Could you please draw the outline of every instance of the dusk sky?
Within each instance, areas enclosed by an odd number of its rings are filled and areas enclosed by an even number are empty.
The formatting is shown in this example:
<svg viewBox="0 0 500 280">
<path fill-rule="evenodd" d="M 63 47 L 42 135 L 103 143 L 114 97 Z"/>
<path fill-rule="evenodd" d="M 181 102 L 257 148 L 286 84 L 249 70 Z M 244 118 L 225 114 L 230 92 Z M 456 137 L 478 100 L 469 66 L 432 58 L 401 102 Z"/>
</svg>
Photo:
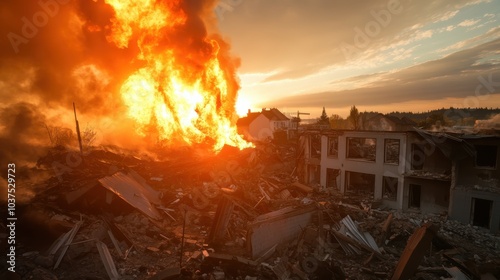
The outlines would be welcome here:
<svg viewBox="0 0 500 280">
<path fill-rule="evenodd" d="M 385 113 L 393 111 L 423 111 L 445 107 L 500 107 L 500 0 L 456 1 L 375 0 L 371 1 L 307 0 L 302 1 L 284 0 L 222 0 L 216 10 L 221 32 L 232 45 L 232 53 L 241 58 L 241 66 L 238 71 L 241 82 L 240 99 L 237 105 L 239 112 L 244 112 L 248 106 L 256 110 L 263 107 L 276 107 L 285 112 L 295 112 L 299 110 L 311 113 L 312 117 L 319 115 L 324 105 L 328 114 L 338 114 L 346 118 L 351 105 L 356 105 L 361 112 L 374 110 Z"/>
<path fill-rule="evenodd" d="M 251 109 L 275 107 L 286 113 L 309 112 L 312 118 L 318 117 L 324 106 L 328 115 L 337 114 L 345 118 L 353 104 L 361 111 L 378 111 L 384 113 L 395 111 L 420 112 L 445 107 L 500 107 L 500 0 L 471 0 L 441 1 L 391 0 L 352 1 L 330 0 L 190 0 L 176 1 L 52 0 L 42 1 L 0 1 L 0 32 L 5 40 L 0 40 L 0 85 L 1 109 L 36 111 L 50 122 L 70 125 L 73 101 L 87 122 L 103 122 L 107 117 L 110 124 L 120 118 L 130 119 L 121 91 L 125 80 L 144 67 L 141 42 L 150 42 L 139 38 L 148 34 L 157 41 L 151 61 L 159 61 L 168 50 L 178 50 L 177 67 L 200 64 L 199 55 L 212 48 L 204 43 L 207 36 L 218 41 L 222 48 L 218 55 L 226 72 L 226 78 L 231 86 L 224 104 L 230 108 L 220 111 L 232 114 L 237 88 L 235 78 L 240 80 L 236 107 L 240 115 Z M 140 14 L 143 20 L 153 20 L 160 7 L 183 5 L 188 13 L 189 24 L 174 28 L 175 21 L 166 20 L 161 30 L 147 30 L 135 20 L 115 26 L 116 16 Z M 112 42 L 113 34 L 128 34 L 125 27 L 130 27 L 133 33 L 128 46 Z M 108 3 L 128 3 L 134 7 L 115 11 Z M 196 67 L 185 72 L 202 77 Z M 162 86 L 150 96 L 162 96 Z M 162 98 L 157 106 L 166 106 Z M 239 66 L 234 62 L 233 57 L 239 59 Z M 195 99 L 183 101 L 196 103 Z"/>
</svg>

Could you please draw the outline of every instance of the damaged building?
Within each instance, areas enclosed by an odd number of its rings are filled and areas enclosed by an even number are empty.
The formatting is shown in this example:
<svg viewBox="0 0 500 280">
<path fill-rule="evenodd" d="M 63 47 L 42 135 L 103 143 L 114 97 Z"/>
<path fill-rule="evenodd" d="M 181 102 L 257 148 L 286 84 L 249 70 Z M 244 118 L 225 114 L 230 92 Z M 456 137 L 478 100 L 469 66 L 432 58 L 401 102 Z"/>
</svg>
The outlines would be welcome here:
<svg viewBox="0 0 500 280">
<path fill-rule="evenodd" d="M 453 199 L 450 206 L 450 217 L 461 222 L 470 224 L 477 226 L 488 228 L 493 232 L 498 232 L 500 227 L 500 187 L 499 183 L 500 175 L 499 164 L 500 136 L 496 135 L 465 135 L 460 138 L 474 146 L 475 156 L 462 159 L 453 162 L 453 179 L 451 187 L 451 195 Z"/>
<path fill-rule="evenodd" d="M 337 130 L 305 131 L 300 138 L 297 164 L 299 180 L 306 184 L 315 185 L 324 191 L 338 190 L 345 196 L 359 195 L 381 203 L 382 207 L 406 211 L 416 211 L 424 213 L 446 214 L 451 218 L 460 222 L 486 228 L 493 232 L 498 232 L 500 228 L 500 189 L 498 184 L 500 173 L 498 169 L 500 136 L 494 135 L 438 133 L 416 129 L 412 131 L 365 131 Z"/>
</svg>

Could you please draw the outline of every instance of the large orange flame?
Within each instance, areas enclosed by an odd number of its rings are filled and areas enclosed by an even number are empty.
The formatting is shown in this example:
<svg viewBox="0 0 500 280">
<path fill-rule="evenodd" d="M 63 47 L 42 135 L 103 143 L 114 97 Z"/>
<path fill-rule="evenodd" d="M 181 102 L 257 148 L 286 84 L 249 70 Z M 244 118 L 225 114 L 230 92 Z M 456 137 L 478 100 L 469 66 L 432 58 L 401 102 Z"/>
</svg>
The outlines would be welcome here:
<svg viewBox="0 0 500 280">
<path fill-rule="evenodd" d="M 227 54 L 221 54 L 218 41 L 208 38 L 204 32 L 193 32 L 196 34 L 178 34 L 189 32 L 191 27 L 185 27 L 193 23 L 185 9 L 184 3 L 180 0 L 157 1 L 153 0 L 105 0 L 115 11 L 115 16 L 112 22 L 112 31 L 108 39 L 122 49 L 133 43 L 139 48 L 138 59 L 145 64 L 128 77 L 121 87 L 121 95 L 129 115 L 138 125 L 137 131 L 144 136 L 153 125 L 161 140 L 171 143 L 209 143 L 216 152 L 226 144 L 242 149 L 253 145 L 244 140 L 237 132 L 233 116 L 237 90 L 235 76 L 231 67 L 225 67 L 222 58 Z"/>
</svg>

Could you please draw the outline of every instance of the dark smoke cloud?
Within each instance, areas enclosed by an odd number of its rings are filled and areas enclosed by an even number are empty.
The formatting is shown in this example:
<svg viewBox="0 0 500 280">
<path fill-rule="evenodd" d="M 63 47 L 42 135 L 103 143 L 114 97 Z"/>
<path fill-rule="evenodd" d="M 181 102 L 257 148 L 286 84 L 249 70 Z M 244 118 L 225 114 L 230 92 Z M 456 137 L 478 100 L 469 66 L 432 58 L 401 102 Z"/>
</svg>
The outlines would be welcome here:
<svg viewBox="0 0 500 280">
<path fill-rule="evenodd" d="M 125 73 L 128 66 L 123 67 L 131 57 L 131 50 L 121 50 L 106 41 L 104 32 L 93 32 L 89 30 L 89 26 L 99 26 L 103 29 L 109 22 L 111 14 L 110 8 L 101 1 L 66 1 L 46 0 L 34 1 L 26 0 L 16 1 L 9 0 L 0 2 L 0 9 L 5 16 L 1 18 L 0 33 L 3 39 L 0 48 L 0 81 L 8 84 L 8 88 L 2 87 L 1 92 L 3 102 L 8 102 L 9 97 L 22 95 L 27 96 L 34 96 L 43 101 L 43 105 L 49 108 L 60 106 L 70 108 L 72 102 L 78 103 L 81 111 L 96 114 L 105 114 L 109 112 L 116 98 L 116 86 Z M 96 86 L 99 77 L 88 78 L 93 73 L 87 73 L 86 85 L 79 82 L 79 77 L 74 75 L 74 71 L 80 67 L 91 64 L 114 76 L 113 82 L 105 85 Z M 33 73 L 25 83 L 28 70 Z"/>
<path fill-rule="evenodd" d="M 40 156 L 43 152 L 43 148 L 47 145 L 48 141 L 47 132 L 45 126 L 46 119 L 44 115 L 32 104 L 22 102 L 0 109 L 0 118 L 2 121 L 2 125 L 0 128 L 0 166 L 6 167 L 8 163 L 14 163 L 19 164 L 31 161 L 35 157 Z"/>
</svg>

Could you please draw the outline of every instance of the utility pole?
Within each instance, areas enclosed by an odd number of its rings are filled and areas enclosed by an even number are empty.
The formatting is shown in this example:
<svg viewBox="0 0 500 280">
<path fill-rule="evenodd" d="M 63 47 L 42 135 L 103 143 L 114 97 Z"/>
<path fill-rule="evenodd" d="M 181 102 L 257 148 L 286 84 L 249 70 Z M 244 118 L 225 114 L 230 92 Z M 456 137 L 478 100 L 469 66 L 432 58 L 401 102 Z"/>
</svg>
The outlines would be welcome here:
<svg viewBox="0 0 500 280">
<path fill-rule="evenodd" d="M 80 152 L 83 157 L 83 152 L 81 136 L 80 132 L 79 123 L 77 119 L 75 103 L 73 101 L 74 114 L 76 126 L 76 128 L 79 144 Z"/>
<path fill-rule="evenodd" d="M 296 128 L 297 134 L 298 136 L 298 128 L 300 120 L 300 115 L 310 115 L 310 113 L 308 113 L 300 112 L 298 109 L 297 114 L 297 124 Z"/>
</svg>

